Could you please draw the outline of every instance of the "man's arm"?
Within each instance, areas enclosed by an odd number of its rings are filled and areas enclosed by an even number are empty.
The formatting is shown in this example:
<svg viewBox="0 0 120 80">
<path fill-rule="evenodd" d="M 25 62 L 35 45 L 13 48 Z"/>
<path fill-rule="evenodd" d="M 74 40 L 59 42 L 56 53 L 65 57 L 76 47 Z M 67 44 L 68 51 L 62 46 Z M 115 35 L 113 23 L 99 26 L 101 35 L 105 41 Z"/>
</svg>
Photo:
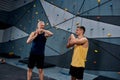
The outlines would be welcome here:
<svg viewBox="0 0 120 80">
<path fill-rule="evenodd" d="M 71 43 L 71 40 L 76 38 L 75 37 L 72 33 L 71 35 L 68 39 L 67 48 L 73 47 L 74 45 L 75 44 Z"/>
<path fill-rule="evenodd" d="M 27 43 L 31 43 L 37 36 L 39 34 L 35 31 L 36 32 L 32 32 L 28 38 L 26 42 Z"/>
<path fill-rule="evenodd" d="M 53 33 L 51 31 L 47 30 L 43 30 L 44 33 L 45 31 L 45 37 L 49 37 L 53 35 Z"/>
<path fill-rule="evenodd" d="M 80 38 L 82 39 L 76 38 L 74 39 L 73 39 L 69 42 L 72 44 L 82 45 L 87 42 L 87 39 L 85 38 Z"/>
<path fill-rule="evenodd" d="M 67 44 L 67 48 L 74 46 L 75 44 L 80 45 L 82 45 L 88 41 L 86 38 L 80 38 L 82 39 L 74 38 L 76 37 L 72 34 L 71 33 L 70 39 Z"/>
<path fill-rule="evenodd" d="M 70 42 L 70 38 L 71 40 L 70 36 L 68 39 L 67 46 L 65 47 L 70 48 L 71 47 Z"/>
</svg>

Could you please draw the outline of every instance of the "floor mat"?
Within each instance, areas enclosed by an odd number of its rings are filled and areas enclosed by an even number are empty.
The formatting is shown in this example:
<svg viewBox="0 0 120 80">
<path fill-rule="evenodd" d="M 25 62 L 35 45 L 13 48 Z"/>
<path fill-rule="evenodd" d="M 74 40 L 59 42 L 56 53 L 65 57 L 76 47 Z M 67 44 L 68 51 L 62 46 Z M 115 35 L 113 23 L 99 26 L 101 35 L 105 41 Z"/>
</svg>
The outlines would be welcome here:
<svg viewBox="0 0 120 80">
<path fill-rule="evenodd" d="M 6 58 L 20 58 L 20 56 L 16 55 L 15 54 L 11 55 L 8 53 L 0 53 L 0 56 Z"/>
<path fill-rule="evenodd" d="M 0 64 L 0 80 L 26 80 L 27 72 L 27 70 L 20 68 L 17 67 L 9 64 Z M 32 80 L 39 80 L 38 74 L 37 73 L 33 73 Z M 45 76 L 44 79 L 45 80 L 54 80 L 56 79 L 50 78 Z"/>
</svg>

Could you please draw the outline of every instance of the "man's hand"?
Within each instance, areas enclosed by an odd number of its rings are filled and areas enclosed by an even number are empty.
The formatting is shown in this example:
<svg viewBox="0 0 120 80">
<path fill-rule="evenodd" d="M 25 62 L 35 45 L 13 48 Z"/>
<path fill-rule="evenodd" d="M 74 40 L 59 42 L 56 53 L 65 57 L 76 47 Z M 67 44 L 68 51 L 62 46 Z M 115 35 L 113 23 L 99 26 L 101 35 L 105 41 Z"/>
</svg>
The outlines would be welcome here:
<svg viewBox="0 0 120 80">
<path fill-rule="evenodd" d="M 71 39 L 75 39 L 75 38 L 74 34 L 71 34 L 70 37 Z"/>
<path fill-rule="evenodd" d="M 73 46 L 74 46 L 74 42 L 73 42 L 75 38 L 74 34 L 71 34 L 69 38 L 68 37 L 68 42 L 66 47 L 69 48 Z"/>
<path fill-rule="evenodd" d="M 44 29 L 37 29 L 36 32 L 38 34 L 40 34 L 44 32 Z"/>
</svg>

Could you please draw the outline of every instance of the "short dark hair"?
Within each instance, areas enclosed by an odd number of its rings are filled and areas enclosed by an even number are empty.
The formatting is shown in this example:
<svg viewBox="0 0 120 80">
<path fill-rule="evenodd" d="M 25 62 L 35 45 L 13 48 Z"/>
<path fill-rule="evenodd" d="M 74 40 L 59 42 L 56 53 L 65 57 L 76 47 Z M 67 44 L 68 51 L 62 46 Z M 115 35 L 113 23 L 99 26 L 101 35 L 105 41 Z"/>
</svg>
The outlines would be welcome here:
<svg viewBox="0 0 120 80">
<path fill-rule="evenodd" d="M 84 34 L 86 30 L 84 26 L 77 26 L 77 28 L 79 28 L 83 30 L 83 34 Z"/>
</svg>

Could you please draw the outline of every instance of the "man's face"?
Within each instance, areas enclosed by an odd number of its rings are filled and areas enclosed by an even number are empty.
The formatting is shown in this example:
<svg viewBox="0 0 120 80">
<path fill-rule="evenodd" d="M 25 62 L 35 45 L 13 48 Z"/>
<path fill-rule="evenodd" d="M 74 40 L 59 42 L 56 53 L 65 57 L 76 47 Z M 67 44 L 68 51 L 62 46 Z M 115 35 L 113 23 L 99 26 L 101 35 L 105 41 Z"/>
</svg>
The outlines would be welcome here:
<svg viewBox="0 0 120 80">
<path fill-rule="evenodd" d="M 43 23 L 39 23 L 38 25 L 38 29 L 44 29 L 45 24 Z"/>
<path fill-rule="evenodd" d="M 83 31 L 79 28 L 76 29 L 76 34 L 77 36 L 81 34 L 82 32 Z"/>
</svg>

